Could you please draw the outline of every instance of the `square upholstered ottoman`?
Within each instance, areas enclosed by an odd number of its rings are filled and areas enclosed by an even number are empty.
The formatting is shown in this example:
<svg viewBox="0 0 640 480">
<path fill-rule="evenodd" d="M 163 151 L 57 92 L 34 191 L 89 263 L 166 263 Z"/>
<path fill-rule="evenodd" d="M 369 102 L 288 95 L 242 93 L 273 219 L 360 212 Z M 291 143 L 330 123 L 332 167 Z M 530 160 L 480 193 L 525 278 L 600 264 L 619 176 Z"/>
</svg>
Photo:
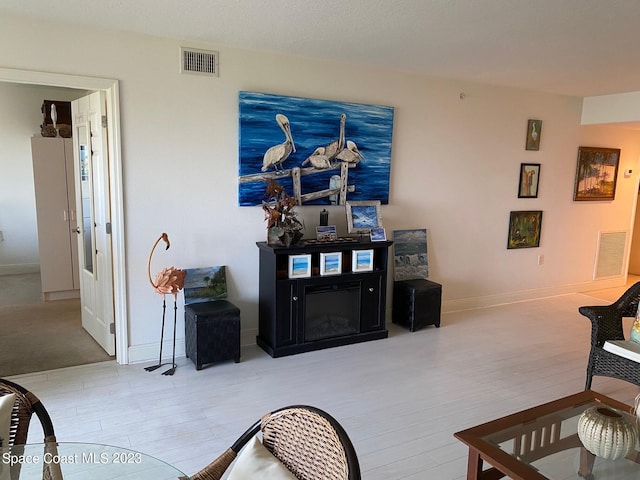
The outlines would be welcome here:
<svg viewBox="0 0 640 480">
<path fill-rule="evenodd" d="M 193 362 L 199 371 L 204 364 L 233 359 L 237 364 L 240 360 L 240 310 L 231 302 L 224 300 L 189 304 L 185 306 L 185 332 L 186 354 Z"/>
<path fill-rule="evenodd" d="M 427 325 L 431 325 L 440 326 L 441 306 L 441 293 L 442 285 L 425 279 L 394 281 L 393 298 L 392 322 L 398 324 L 408 327 L 412 332 Z"/>
</svg>

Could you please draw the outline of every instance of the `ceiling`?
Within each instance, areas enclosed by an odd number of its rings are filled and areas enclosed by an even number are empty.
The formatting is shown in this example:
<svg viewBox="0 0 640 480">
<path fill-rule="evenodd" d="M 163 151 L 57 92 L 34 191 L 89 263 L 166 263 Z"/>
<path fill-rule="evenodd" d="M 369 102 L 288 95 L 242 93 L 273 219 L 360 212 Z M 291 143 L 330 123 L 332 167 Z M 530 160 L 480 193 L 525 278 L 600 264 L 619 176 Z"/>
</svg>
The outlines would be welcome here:
<svg viewBox="0 0 640 480">
<path fill-rule="evenodd" d="M 584 96 L 640 91 L 640 1 L 634 0 L 65 0 L 1 0 L 0 13 L 5 12 L 179 39 L 185 42 L 205 42 L 221 50 L 226 46 L 268 51 L 300 56 L 341 61 L 432 76 L 567 95 Z M 224 59 L 221 55 L 221 74 L 224 74 Z"/>
</svg>

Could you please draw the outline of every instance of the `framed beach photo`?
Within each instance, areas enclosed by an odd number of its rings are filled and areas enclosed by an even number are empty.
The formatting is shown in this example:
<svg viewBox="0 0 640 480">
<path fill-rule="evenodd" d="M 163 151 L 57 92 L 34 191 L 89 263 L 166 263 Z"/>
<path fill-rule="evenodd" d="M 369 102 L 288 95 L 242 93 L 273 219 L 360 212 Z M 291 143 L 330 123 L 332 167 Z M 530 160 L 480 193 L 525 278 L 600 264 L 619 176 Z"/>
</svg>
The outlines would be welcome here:
<svg viewBox="0 0 640 480">
<path fill-rule="evenodd" d="M 579 147 L 574 190 L 574 201 L 591 201 L 614 200 L 616 187 L 618 168 L 620 157 L 620 149 L 612 148 L 586 147 L 581 146 Z"/>
<path fill-rule="evenodd" d="M 320 252 L 320 276 L 337 275 L 342 273 L 342 252 L 334 252 L 326 253 Z"/>
<path fill-rule="evenodd" d="M 289 255 L 288 260 L 288 278 L 306 278 L 311 276 L 311 254 L 303 254 L 301 255 Z"/>
<path fill-rule="evenodd" d="M 360 233 L 369 234 L 372 228 L 378 228 L 382 227 L 381 212 L 381 201 L 347 201 L 345 204 L 346 209 L 348 233 Z"/>
<path fill-rule="evenodd" d="M 335 225 L 328 225 L 324 226 L 316 226 L 316 237 L 317 241 L 333 241 L 337 240 L 337 230 Z"/>
<path fill-rule="evenodd" d="M 352 272 L 364 272 L 373 270 L 373 258 L 374 252 L 373 248 L 368 250 L 352 250 Z"/>
<path fill-rule="evenodd" d="M 541 165 L 538 163 L 521 163 L 519 188 L 518 193 L 518 198 L 537 198 L 538 194 L 539 178 Z"/>
<path fill-rule="evenodd" d="M 507 249 L 529 248 L 539 247 L 540 242 L 542 211 L 510 211 L 508 242 Z"/>
</svg>

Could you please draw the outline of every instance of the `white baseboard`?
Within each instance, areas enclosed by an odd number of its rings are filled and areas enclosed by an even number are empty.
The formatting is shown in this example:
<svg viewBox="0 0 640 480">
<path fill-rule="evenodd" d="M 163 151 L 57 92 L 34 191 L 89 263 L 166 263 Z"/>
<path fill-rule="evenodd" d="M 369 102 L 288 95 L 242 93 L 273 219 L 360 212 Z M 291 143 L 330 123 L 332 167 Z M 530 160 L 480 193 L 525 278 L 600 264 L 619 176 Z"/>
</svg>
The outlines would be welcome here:
<svg viewBox="0 0 640 480">
<path fill-rule="evenodd" d="M 4 265 L 0 265 L 0 275 L 10 275 L 21 274 L 38 273 L 40 270 L 40 265 L 36 263 L 37 264 L 18 264 Z"/>
<path fill-rule="evenodd" d="M 160 342 L 133 346 L 128 348 L 129 362 L 131 364 L 156 361 L 158 361 L 159 357 Z M 163 362 L 171 361 L 173 345 L 173 339 L 163 341 Z M 176 338 L 176 358 L 185 357 L 185 338 Z"/>
<path fill-rule="evenodd" d="M 80 298 L 80 290 L 65 290 L 67 291 L 45 292 L 43 293 L 44 301 L 53 301 L 71 299 Z"/>
<path fill-rule="evenodd" d="M 160 342 L 133 346 L 128 348 L 129 362 L 130 364 L 150 362 L 156 362 L 159 358 L 159 354 Z M 256 337 L 258 333 L 258 329 L 250 329 L 241 332 L 241 346 L 256 345 Z M 163 361 L 170 361 L 172 353 L 173 343 L 173 339 L 163 341 Z M 176 338 L 176 358 L 185 357 L 186 346 L 184 338 Z"/>
<path fill-rule="evenodd" d="M 626 283 L 626 277 L 617 277 L 603 280 L 597 280 L 566 285 L 499 294 L 476 297 L 447 301 L 443 301 L 442 306 L 442 313 L 448 313 L 464 310 L 487 307 L 520 302 L 556 296 L 587 292 L 588 291 L 624 286 Z"/>
</svg>

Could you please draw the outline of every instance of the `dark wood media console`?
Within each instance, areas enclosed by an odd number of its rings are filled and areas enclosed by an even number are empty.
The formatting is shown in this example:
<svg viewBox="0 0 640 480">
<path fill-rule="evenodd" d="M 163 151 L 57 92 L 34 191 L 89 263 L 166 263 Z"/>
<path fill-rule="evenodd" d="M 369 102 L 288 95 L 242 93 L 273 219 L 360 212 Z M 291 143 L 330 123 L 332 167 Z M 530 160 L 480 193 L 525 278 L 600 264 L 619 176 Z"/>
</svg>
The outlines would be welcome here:
<svg viewBox="0 0 640 480">
<path fill-rule="evenodd" d="M 273 357 L 278 357 L 331 347 L 385 338 L 389 335 L 385 325 L 387 267 L 388 249 L 392 242 L 349 241 L 345 242 L 304 244 L 288 247 L 280 247 L 258 242 L 260 259 L 259 272 L 259 333 L 256 340 L 258 345 Z M 306 278 L 289 278 L 289 255 L 311 255 L 311 276 Z M 342 273 L 333 275 L 320 275 L 321 253 L 339 253 L 342 260 Z M 353 250 L 373 250 L 373 267 L 371 271 L 352 271 L 352 254 Z"/>
</svg>

